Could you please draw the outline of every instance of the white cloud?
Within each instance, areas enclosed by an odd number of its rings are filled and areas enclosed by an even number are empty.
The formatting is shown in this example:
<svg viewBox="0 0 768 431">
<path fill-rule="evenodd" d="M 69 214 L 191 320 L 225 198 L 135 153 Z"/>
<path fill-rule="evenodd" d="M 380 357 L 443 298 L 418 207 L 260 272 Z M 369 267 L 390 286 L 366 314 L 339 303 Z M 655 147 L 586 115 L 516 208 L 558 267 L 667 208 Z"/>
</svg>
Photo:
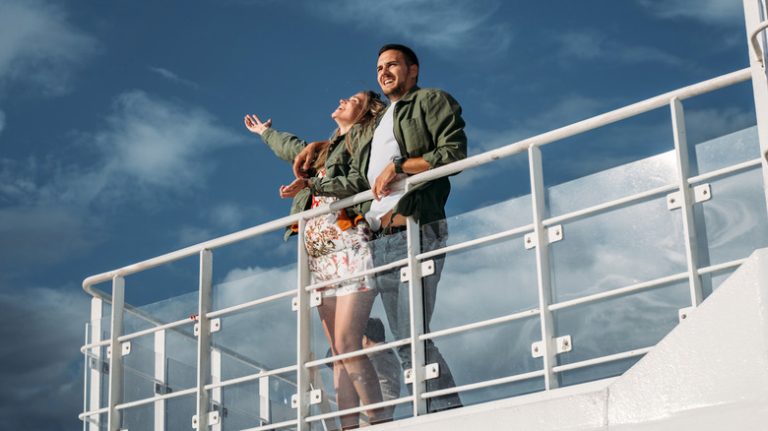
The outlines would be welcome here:
<svg viewBox="0 0 768 431">
<path fill-rule="evenodd" d="M 6 84 L 12 81 L 27 83 L 47 94 L 60 94 L 69 90 L 72 71 L 95 51 L 97 44 L 94 38 L 76 28 L 69 22 L 65 12 L 61 7 L 37 0 L 23 1 L 6 0 L 0 3 L 0 83 Z"/>
<path fill-rule="evenodd" d="M 161 99 L 140 91 L 129 91 L 118 96 L 102 130 L 82 136 L 81 146 L 95 155 L 95 161 L 88 166 L 61 166 L 54 163 L 31 162 L 32 165 L 44 165 L 46 178 L 54 177 L 45 184 L 30 185 L 35 180 L 16 181 L 15 189 L 19 195 L 22 188 L 38 190 L 37 201 L 82 205 L 86 205 L 99 200 L 116 199 L 120 202 L 139 200 L 145 202 L 163 192 L 182 193 L 205 184 L 207 175 L 212 172 L 216 163 L 208 157 L 218 149 L 245 142 L 239 135 L 220 126 L 215 118 L 205 110 Z M 16 176 L 18 168 L 5 176 Z"/>
<path fill-rule="evenodd" d="M 658 63 L 681 68 L 687 64 L 680 58 L 655 47 L 625 45 L 596 32 L 592 31 L 579 31 L 561 34 L 557 38 L 563 56 L 569 58 L 583 60 L 610 59 L 610 61 L 618 61 L 629 64 L 648 63 Z"/>
<path fill-rule="evenodd" d="M 241 227 L 243 221 L 245 217 L 243 210 L 240 206 L 230 203 L 224 203 L 213 208 L 211 212 L 212 221 L 217 225 L 229 229 L 235 229 Z"/>
<path fill-rule="evenodd" d="M 489 23 L 501 3 L 494 0 L 453 0 L 449 1 L 433 0 L 393 0 L 383 4 L 376 0 L 335 0 L 337 1 L 317 3 L 315 7 L 322 15 L 337 21 L 352 23 L 367 30 L 378 30 L 383 34 L 403 38 L 405 42 L 438 50 L 457 50 L 472 47 L 471 51 L 464 54 L 490 54 L 507 50 L 512 40 L 512 31 L 507 25 Z"/>
<path fill-rule="evenodd" d="M 639 3 L 650 10 L 659 17 L 666 18 L 687 18 L 697 20 L 708 24 L 731 25 L 743 25 L 743 5 L 741 1 L 733 0 L 639 0 Z"/>
<path fill-rule="evenodd" d="M 104 174 L 123 174 L 142 183 L 161 187 L 180 188 L 201 182 L 209 166 L 203 159 L 207 152 L 243 141 L 241 137 L 217 125 L 215 119 L 207 112 L 198 108 L 183 106 L 153 97 L 141 91 L 132 91 L 122 94 L 117 98 L 112 115 L 108 119 L 108 128 L 95 136 L 95 140 L 108 161 L 104 169 Z"/>
<path fill-rule="evenodd" d="M 168 80 L 176 83 L 181 84 L 194 88 L 198 88 L 200 86 L 198 84 L 192 81 L 182 78 L 175 73 L 167 69 L 160 67 L 150 66 L 149 70 L 158 75 Z"/>
</svg>

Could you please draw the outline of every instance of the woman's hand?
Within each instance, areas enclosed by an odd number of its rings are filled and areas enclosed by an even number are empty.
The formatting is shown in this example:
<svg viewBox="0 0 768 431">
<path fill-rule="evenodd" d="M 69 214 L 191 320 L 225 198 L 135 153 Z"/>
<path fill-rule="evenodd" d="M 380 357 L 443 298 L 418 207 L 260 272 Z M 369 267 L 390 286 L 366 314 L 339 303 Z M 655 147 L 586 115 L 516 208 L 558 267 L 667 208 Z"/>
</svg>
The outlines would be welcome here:
<svg viewBox="0 0 768 431">
<path fill-rule="evenodd" d="M 261 122 L 257 115 L 252 114 L 244 116 L 244 122 L 247 129 L 253 133 L 260 135 L 267 129 L 271 126 L 273 120 L 269 119 L 265 122 Z"/>
<path fill-rule="evenodd" d="M 317 152 L 321 150 L 323 145 L 328 143 L 328 141 L 316 141 L 310 143 L 294 158 L 293 171 L 296 178 L 305 178 L 308 176 L 308 172 L 316 158 Z"/>
<path fill-rule="evenodd" d="M 280 186 L 279 193 L 281 198 L 292 198 L 300 191 L 308 186 L 308 181 L 304 178 L 297 178 L 290 184 L 286 186 Z"/>
</svg>

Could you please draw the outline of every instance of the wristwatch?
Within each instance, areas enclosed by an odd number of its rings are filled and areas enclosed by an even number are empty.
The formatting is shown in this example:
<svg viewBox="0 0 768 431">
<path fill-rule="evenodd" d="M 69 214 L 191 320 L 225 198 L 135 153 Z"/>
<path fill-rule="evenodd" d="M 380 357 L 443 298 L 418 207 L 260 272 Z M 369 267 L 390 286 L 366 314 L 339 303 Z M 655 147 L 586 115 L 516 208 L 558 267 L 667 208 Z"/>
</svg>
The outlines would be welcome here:
<svg viewBox="0 0 768 431">
<path fill-rule="evenodd" d="M 405 162 L 406 158 L 401 156 L 393 158 L 393 162 L 395 171 L 398 174 L 402 174 L 404 173 L 403 168 L 403 163 Z"/>
</svg>

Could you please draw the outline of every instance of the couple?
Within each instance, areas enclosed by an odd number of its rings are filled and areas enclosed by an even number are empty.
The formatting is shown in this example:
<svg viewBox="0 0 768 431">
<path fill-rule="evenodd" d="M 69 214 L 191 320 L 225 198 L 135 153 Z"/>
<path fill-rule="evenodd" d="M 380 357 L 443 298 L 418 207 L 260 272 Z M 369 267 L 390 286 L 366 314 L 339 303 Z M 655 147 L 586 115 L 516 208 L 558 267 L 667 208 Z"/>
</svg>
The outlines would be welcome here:
<svg viewBox="0 0 768 431">
<path fill-rule="evenodd" d="M 445 246 L 447 234 L 444 209 L 450 189 L 449 178 L 442 178 L 404 190 L 405 177 L 466 158 L 466 139 L 460 105 L 444 91 L 418 88 L 419 61 L 414 52 L 404 45 L 389 44 L 380 48 L 377 65 L 377 82 L 391 103 L 386 107 L 375 92 L 365 91 L 342 100 L 331 116 L 338 125 L 330 140 L 308 144 L 292 135 L 272 130 L 270 119 L 262 123 L 256 115 L 245 116 L 246 128 L 259 135 L 278 157 L 295 163 L 304 170 L 292 184 L 280 188 L 281 197 L 293 197 L 292 213 L 371 189 L 376 200 L 332 215 L 313 218 L 306 223 L 305 241 L 314 283 L 333 279 L 371 268 L 371 259 L 376 266 L 406 257 L 407 248 L 405 227 L 406 217 L 411 216 L 422 225 L 421 245 L 424 252 Z M 361 340 L 376 293 L 380 293 L 391 331 L 397 340 L 410 337 L 408 285 L 400 282 L 400 272 L 399 268 L 375 274 L 375 288 L 366 278 L 352 280 L 325 290 L 319 311 L 326 335 L 335 355 L 361 350 Z M 339 410 L 380 402 L 382 398 L 375 371 L 365 355 L 339 361 L 333 368 Z M 428 327 L 434 309 L 437 286 L 445 256 L 434 257 L 435 273 L 422 279 L 425 331 Z M 426 342 L 426 363 L 439 363 L 440 377 L 427 381 L 427 391 L 455 387 L 450 370 L 431 340 Z M 429 398 L 429 411 L 435 411 L 461 406 L 458 394 Z M 392 408 L 367 411 L 372 424 L 391 419 Z M 410 345 L 397 349 L 403 369 L 411 368 Z M 357 428 L 358 414 L 341 417 L 343 429 Z M 371 242 L 373 230 L 378 239 Z"/>
</svg>

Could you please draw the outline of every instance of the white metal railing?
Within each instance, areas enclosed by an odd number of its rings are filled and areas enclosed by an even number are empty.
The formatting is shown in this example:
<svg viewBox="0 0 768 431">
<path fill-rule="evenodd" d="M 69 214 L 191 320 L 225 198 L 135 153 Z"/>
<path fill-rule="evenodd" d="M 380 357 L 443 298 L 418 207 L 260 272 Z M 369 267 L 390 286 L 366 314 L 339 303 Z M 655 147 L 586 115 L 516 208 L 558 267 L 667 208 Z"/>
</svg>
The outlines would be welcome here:
<svg viewBox="0 0 768 431">
<path fill-rule="evenodd" d="M 760 62 L 758 63 L 763 64 L 763 52 L 758 41 L 758 36 L 764 31 L 768 28 L 768 21 L 763 21 L 752 31 L 749 38 L 750 42 L 753 52 L 755 61 Z"/>
<path fill-rule="evenodd" d="M 691 306 L 696 307 L 702 299 L 700 276 L 733 268 L 742 263 L 742 259 L 698 268 L 692 210 L 694 206 L 692 184 L 758 168 L 761 162 L 759 158 L 693 177 L 689 176 L 682 100 L 750 80 L 751 69 L 744 69 L 673 91 L 429 171 L 409 177 L 408 186 L 479 167 L 526 151 L 529 159 L 533 223 L 426 252 L 419 252 L 419 225 L 410 218 L 407 226 L 409 249 L 408 258 L 361 273 L 370 276 L 385 270 L 408 266 L 411 274 L 409 289 L 411 338 L 391 341 L 386 345 L 322 359 L 313 359 L 310 354 L 310 294 L 341 280 L 310 284 L 303 244 L 303 227 L 307 219 L 372 199 L 370 190 L 325 206 L 286 217 L 111 271 L 89 277 L 82 284 L 87 293 L 112 304 L 109 340 L 101 340 L 99 334 L 93 334 L 83 347 L 85 354 L 99 355 L 101 346 L 110 346 L 113 353 L 109 359 L 108 403 L 105 408 L 91 402 L 80 417 L 84 420 L 107 413 L 109 431 L 117 431 L 121 425 L 121 410 L 195 394 L 196 414 L 195 423 L 198 429 L 207 429 L 210 420 L 215 425 L 221 419 L 208 410 L 214 397 L 213 390 L 282 374 L 296 373 L 296 419 L 249 428 L 256 431 L 292 427 L 304 431 L 311 423 L 379 407 L 411 403 L 414 415 L 426 414 L 425 400 L 439 396 L 538 378 L 544 378 L 544 389 L 549 390 L 558 387 L 558 373 L 644 355 L 652 346 L 558 366 L 553 317 L 555 311 L 687 280 L 690 287 Z M 537 316 L 540 321 L 543 365 L 539 370 L 433 391 L 425 391 L 423 369 L 414 366 L 415 382 L 412 386 L 412 395 L 385 402 L 339 411 L 311 415 L 307 395 L 311 386 L 310 372 L 313 368 L 335 361 L 407 345 L 412 349 L 414 365 L 424 364 L 423 341 Z M 686 271 L 560 302 L 553 301 L 547 229 L 563 222 L 581 219 L 639 202 L 651 200 L 674 191 L 681 193 L 683 226 L 685 233 Z M 545 191 L 540 147 L 668 105 L 671 111 L 675 141 L 677 179 L 673 183 L 553 217 L 549 215 L 544 199 Z M 125 276 L 198 254 L 200 261 L 196 379 L 196 386 L 126 403 L 122 400 L 123 362 L 119 347 L 123 343 L 139 337 L 174 329 L 190 323 L 186 318 L 128 334 L 123 334 Z M 421 311 L 421 278 L 417 266 L 427 259 L 526 234 L 531 234 L 535 243 L 538 302 L 536 307 L 507 315 L 432 332 L 424 333 Z M 211 341 L 209 327 L 211 320 L 284 299 L 296 295 L 297 309 L 297 365 L 209 383 L 211 372 Z M 297 289 L 212 311 L 211 302 L 213 250 L 295 224 L 299 224 Z M 96 290 L 93 286 L 111 280 L 111 294 Z M 362 276 L 358 273 L 343 280 Z"/>
</svg>

